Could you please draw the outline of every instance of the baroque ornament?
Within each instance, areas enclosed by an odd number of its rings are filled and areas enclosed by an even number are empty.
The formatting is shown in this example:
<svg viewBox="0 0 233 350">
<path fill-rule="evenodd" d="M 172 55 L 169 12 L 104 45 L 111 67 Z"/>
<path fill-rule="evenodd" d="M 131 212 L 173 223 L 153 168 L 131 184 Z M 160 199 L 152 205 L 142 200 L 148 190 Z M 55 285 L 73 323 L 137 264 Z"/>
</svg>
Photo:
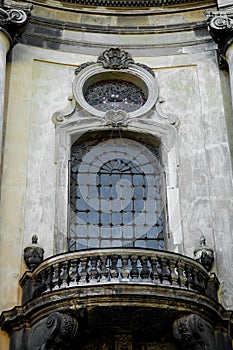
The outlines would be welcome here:
<svg viewBox="0 0 233 350">
<path fill-rule="evenodd" d="M 122 69 L 126 69 L 128 68 L 130 64 L 134 64 L 134 61 L 129 53 L 125 51 L 123 51 L 118 48 L 110 48 L 109 50 L 105 50 L 99 57 L 97 61 L 97 63 L 102 63 L 104 68 L 113 69 L 117 69 L 115 70 Z"/>
<path fill-rule="evenodd" d="M 5 32 L 10 40 L 12 46 L 18 42 L 27 25 L 29 20 L 31 16 L 31 11 L 34 7 L 31 5 L 25 5 L 25 3 L 16 2 L 14 1 L 6 0 L 0 6 L 0 29 Z"/>
<path fill-rule="evenodd" d="M 173 325 L 173 332 L 175 337 L 180 344 L 182 348 L 186 349 L 186 350 L 190 349 L 195 350 L 201 349 L 212 350 L 217 350 L 214 332 L 211 326 L 199 316 L 194 314 L 182 317 L 175 321 Z"/>
<path fill-rule="evenodd" d="M 59 350 L 65 346 L 67 347 L 74 338 L 77 332 L 78 328 L 78 321 L 73 317 L 69 315 L 58 312 L 53 312 L 48 316 L 47 320 L 39 325 L 33 330 L 31 338 L 31 345 L 30 349 L 40 350 L 51 349 L 55 350 Z"/>
<path fill-rule="evenodd" d="M 205 13 L 207 19 L 208 27 L 210 34 L 215 42 L 217 43 L 218 47 L 218 51 L 219 65 L 221 69 L 227 69 L 228 67 L 226 59 L 226 54 L 227 50 L 233 42 L 233 12 L 231 11 L 219 12 L 221 11 L 211 11 L 207 10 Z"/>
<path fill-rule="evenodd" d="M 206 269 L 208 271 L 210 271 L 213 265 L 214 259 L 214 253 L 213 249 L 212 249 L 206 245 L 206 240 L 204 236 L 201 236 L 199 246 L 194 252 L 195 260 L 202 264 Z"/>
<path fill-rule="evenodd" d="M 126 127 L 129 121 L 129 119 L 128 115 L 125 111 L 121 110 L 116 111 L 114 110 L 110 110 L 108 111 L 107 111 L 104 118 L 105 120 L 106 125 L 110 125 L 113 127 Z"/>
<path fill-rule="evenodd" d="M 44 256 L 44 249 L 38 245 L 38 237 L 37 235 L 33 235 L 32 238 L 32 244 L 28 246 L 24 249 L 24 259 L 27 266 L 31 271 L 35 269 L 36 267 L 40 265 L 40 264 L 43 260 Z"/>
</svg>

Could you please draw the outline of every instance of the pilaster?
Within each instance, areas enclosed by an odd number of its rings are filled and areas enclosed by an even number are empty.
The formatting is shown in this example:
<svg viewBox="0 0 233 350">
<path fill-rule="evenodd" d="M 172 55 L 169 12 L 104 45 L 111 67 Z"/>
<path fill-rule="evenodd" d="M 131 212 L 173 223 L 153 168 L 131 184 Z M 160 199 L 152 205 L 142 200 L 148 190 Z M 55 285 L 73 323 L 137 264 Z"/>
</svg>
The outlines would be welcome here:
<svg viewBox="0 0 233 350">
<path fill-rule="evenodd" d="M 229 70 L 230 84 L 231 88 L 231 92 L 232 108 L 233 106 L 233 10 L 229 11 L 207 11 L 205 12 L 207 19 L 209 32 L 212 37 L 218 46 L 218 51 L 219 65 L 220 69 Z"/>
<path fill-rule="evenodd" d="M 1 1 L 0 8 L 0 176 L 1 174 L 1 166 L 3 139 L 4 113 L 5 87 L 6 56 L 10 49 L 18 42 L 26 27 L 30 18 L 32 6 L 22 3 L 9 0 L 4 1 L 6 2 Z"/>
</svg>

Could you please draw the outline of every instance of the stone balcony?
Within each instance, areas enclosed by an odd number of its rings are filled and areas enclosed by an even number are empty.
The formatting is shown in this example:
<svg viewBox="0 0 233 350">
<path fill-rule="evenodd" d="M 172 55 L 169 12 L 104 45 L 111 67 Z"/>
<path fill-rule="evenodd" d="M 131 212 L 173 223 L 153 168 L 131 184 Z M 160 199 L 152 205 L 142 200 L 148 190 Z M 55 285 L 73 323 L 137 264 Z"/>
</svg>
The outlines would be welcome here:
<svg viewBox="0 0 233 350">
<path fill-rule="evenodd" d="M 182 255 L 165 251 L 130 248 L 113 248 L 111 249 L 93 249 L 66 253 L 54 256 L 44 261 L 32 272 L 26 272 L 21 281 L 23 289 L 23 301 L 24 303 L 36 297 L 49 295 L 51 293 L 57 293 L 75 289 L 82 290 L 86 288 L 95 291 L 105 287 L 114 285 L 118 288 L 121 286 L 128 286 L 134 295 L 135 292 L 140 294 L 142 288 L 149 287 L 154 289 L 163 288 L 177 293 L 189 291 L 201 296 L 217 301 L 217 297 L 218 283 L 215 275 L 209 274 L 203 266 L 192 259 Z"/>
<path fill-rule="evenodd" d="M 67 330 L 67 336 L 75 344 L 68 349 L 76 349 L 76 344 L 87 344 L 89 340 L 93 342 L 114 337 L 125 334 L 141 344 L 148 342 L 154 342 L 170 344 L 174 341 L 173 326 L 184 320 L 191 323 L 196 330 L 196 322 L 202 322 L 207 330 L 213 328 L 215 332 L 223 325 L 226 334 L 229 324 L 229 314 L 218 301 L 218 290 L 219 284 L 215 275 L 209 273 L 201 264 L 190 258 L 180 254 L 157 250 L 130 248 L 113 248 L 109 249 L 94 249 L 64 253 L 44 260 L 35 270 L 26 272 L 20 281 L 22 289 L 22 305 L 1 313 L 0 324 L 5 331 L 10 332 L 12 328 L 16 329 L 17 336 L 24 337 L 24 329 L 28 329 L 27 341 L 31 344 L 30 349 L 39 349 L 43 342 L 50 344 L 51 341 L 64 343 L 68 340 L 61 335 Z M 65 326 L 67 322 L 71 322 L 73 326 L 69 329 Z M 51 326 L 56 319 L 57 329 Z M 176 347 L 167 345 L 169 349 L 177 349 Z M 200 337 L 208 338 L 205 332 Z M 94 345 L 91 349 L 100 349 Z M 183 328 L 178 328 L 177 335 Z M 11 349 L 18 350 L 17 346 Z M 223 342 L 222 337 L 219 341 Z"/>
</svg>

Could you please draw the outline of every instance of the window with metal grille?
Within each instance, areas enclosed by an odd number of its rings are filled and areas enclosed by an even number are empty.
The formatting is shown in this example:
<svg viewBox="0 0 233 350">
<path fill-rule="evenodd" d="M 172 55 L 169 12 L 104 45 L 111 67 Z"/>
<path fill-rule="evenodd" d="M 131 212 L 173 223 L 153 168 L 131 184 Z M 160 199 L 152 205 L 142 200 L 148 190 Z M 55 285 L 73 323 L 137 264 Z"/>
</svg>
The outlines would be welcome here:
<svg viewBox="0 0 233 350">
<path fill-rule="evenodd" d="M 115 138 L 99 141 L 88 141 L 73 145 L 71 151 L 70 182 L 70 209 L 69 246 L 70 250 L 77 250 L 98 247 L 136 247 L 160 249 L 164 249 L 163 228 L 163 202 L 161 194 L 161 170 L 158 149 L 128 138 Z"/>
</svg>

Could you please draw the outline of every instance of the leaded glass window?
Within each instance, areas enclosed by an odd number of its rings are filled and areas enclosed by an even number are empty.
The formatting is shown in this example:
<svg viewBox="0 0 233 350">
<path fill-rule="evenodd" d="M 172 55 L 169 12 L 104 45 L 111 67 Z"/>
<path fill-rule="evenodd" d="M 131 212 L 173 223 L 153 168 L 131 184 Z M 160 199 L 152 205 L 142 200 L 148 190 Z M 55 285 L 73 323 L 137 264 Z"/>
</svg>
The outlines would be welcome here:
<svg viewBox="0 0 233 350">
<path fill-rule="evenodd" d="M 136 247 L 160 249 L 164 249 L 163 230 L 163 203 L 161 193 L 161 175 L 158 149 L 127 138 L 114 138 L 100 142 L 91 141 L 73 145 L 71 152 L 70 199 L 70 215 L 69 242 L 70 250 L 76 250 L 97 247 Z"/>
<path fill-rule="evenodd" d="M 141 88 L 131 82 L 119 80 L 103 80 L 105 81 L 100 81 L 88 87 L 85 92 L 84 96 L 86 100 L 90 105 L 98 110 L 102 111 L 113 110 L 123 110 L 127 112 L 132 112 L 138 109 L 145 104 L 146 100 L 144 93 Z"/>
</svg>

